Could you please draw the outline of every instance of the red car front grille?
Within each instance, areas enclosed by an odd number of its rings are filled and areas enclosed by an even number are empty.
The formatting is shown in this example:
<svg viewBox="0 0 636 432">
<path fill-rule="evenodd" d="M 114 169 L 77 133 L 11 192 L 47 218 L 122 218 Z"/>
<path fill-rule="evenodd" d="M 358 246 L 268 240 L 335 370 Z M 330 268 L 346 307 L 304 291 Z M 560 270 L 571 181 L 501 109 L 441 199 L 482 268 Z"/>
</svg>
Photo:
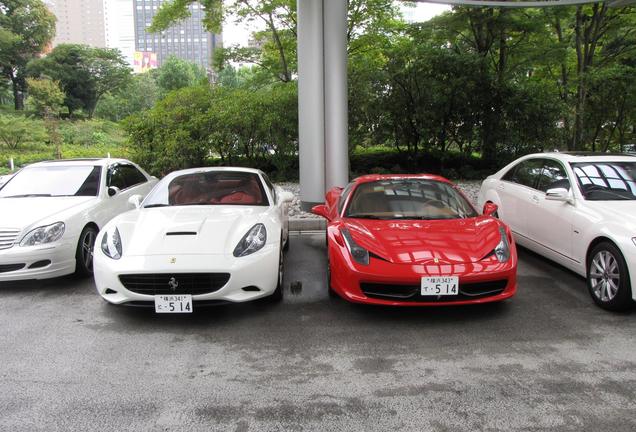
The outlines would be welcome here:
<svg viewBox="0 0 636 432">
<path fill-rule="evenodd" d="M 503 292 L 508 283 L 507 279 L 500 280 L 474 283 L 460 283 L 458 295 L 446 296 L 422 296 L 420 293 L 420 285 L 383 284 L 379 283 L 360 283 L 360 287 L 362 291 L 367 297 L 377 299 L 410 302 L 447 302 L 471 300 L 498 295 Z"/>
</svg>

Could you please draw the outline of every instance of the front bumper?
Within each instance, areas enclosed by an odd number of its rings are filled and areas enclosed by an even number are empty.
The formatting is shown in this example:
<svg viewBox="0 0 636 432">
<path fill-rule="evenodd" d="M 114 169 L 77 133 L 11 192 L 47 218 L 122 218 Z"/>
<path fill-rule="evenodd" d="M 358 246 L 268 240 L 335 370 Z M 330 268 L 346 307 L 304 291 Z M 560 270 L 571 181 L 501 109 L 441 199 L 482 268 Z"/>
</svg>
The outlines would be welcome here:
<svg viewBox="0 0 636 432">
<path fill-rule="evenodd" d="M 97 291 L 104 300 L 114 304 L 124 304 L 129 303 L 137 305 L 147 302 L 150 306 L 154 301 L 154 295 L 137 293 L 126 288 L 118 276 L 125 275 L 158 274 L 166 276 L 166 287 L 172 274 L 191 273 L 230 273 L 229 280 L 220 288 L 208 293 L 192 295 L 193 304 L 213 301 L 244 302 L 271 295 L 276 289 L 278 278 L 279 245 L 266 245 L 261 251 L 245 257 L 236 258 L 231 255 L 184 255 L 174 256 L 162 255 L 129 257 L 125 256 L 118 260 L 109 259 L 97 248 L 95 249 L 94 264 L 94 274 Z M 179 291 L 174 294 L 192 294 Z"/>
<path fill-rule="evenodd" d="M 501 301 L 511 297 L 516 293 L 517 285 L 516 276 L 517 260 L 516 251 L 512 244 L 511 257 L 506 263 L 500 263 L 495 259 L 474 263 L 458 263 L 395 264 L 372 257 L 369 265 L 365 266 L 352 262 L 346 248 L 336 245 L 329 248 L 329 254 L 331 273 L 331 285 L 333 290 L 346 300 L 357 303 L 396 306 L 434 306 L 476 304 Z M 457 296 L 420 296 L 418 287 L 423 276 L 459 276 L 460 293 L 466 292 Z M 372 291 L 393 294 L 393 298 L 389 295 L 377 295 Z M 484 287 L 482 295 L 474 288 Z M 399 294 L 404 296 L 406 292 L 409 297 L 397 298 Z M 371 285 L 381 289 L 369 288 Z M 395 293 L 389 293 L 393 289 Z"/>
<path fill-rule="evenodd" d="M 7 281 L 30 280 L 45 279 L 58 277 L 74 273 L 76 265 L 75 254 L 76 252 L 75 243 L 66 241 L 46 245 L 31 247 L 20 247 L 18 244 L 8 249 L 0 250 L 0 282 Z"/>
</svg>

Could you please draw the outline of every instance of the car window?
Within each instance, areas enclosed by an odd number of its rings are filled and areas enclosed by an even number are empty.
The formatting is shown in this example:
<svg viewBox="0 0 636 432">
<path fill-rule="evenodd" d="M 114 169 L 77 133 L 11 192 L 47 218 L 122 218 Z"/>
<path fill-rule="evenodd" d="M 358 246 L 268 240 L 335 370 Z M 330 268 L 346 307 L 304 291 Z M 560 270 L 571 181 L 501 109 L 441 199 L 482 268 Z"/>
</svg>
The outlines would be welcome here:
<svg viewBox="0 0 636 432">
<path fill-rule="evenodd" d="M 533 188 L 536 188 L 537 181 L 542 172 L 545 159 L 528 159 L 518 164 L 502 178 L 502 179 L 525 186 Z"/>
<path fill-rule="evenodd" d="M 277 196 L 275 188 L 272 183 L 268 177 L 265 173 L 262 173 L 263 178 L 267 187 L 270 191 L 271 195 L 273 198 L 275 204 L 277 201 Z"/>
<path fill-rule="evenodd" d="M 579 187 L 583 195 L 586 200 L 606 201 L 621 200 L 636 200 L 636 162 L 612 161 L 605 162 L 571 163 L 572 168 L 577 178 Z"/>
<path fill-rule="evenodd" d="M 114 186 L 122 190 L 147 182 L 147 178 L 135 167 L 133 165 L 125 164 L 117 164 L 109 167 L 107 183 L 108 187 Z"/>
<path fill-rule="evenodd" d="M 143 203 L 145 208 L 152 207 L 194 205 L 237 205 L 270 206 L 261 178 L 256 173 L 237 171 L 213 171 L 181 172 L 172 173 L 160 181 Z"/>
<path fill-rule="evenodd" d="M 544 192 L 550 189 L 559 188 L 564 188 L 568 190 L 570 189 L 570 182 L 568 179 L 567 174 L 563 166 L 558 162 L 554 160 L 546 159 L 543 166 L 543 169 L 539 177 L 537 185 L 537 189 Z"/>
<path fill-rule="evenodd" d="M 448 183 L 427 179 L 408 178 L 381 180 L 363 183 L 356 187 L 345 212 L 345 217 L 367 219 L 382 219 L 387 220 L 406 219 L 434 220 L 467 218 L 476 217 L 477 213 L 464 197 Z"/>
<path fill-rule="evenodd" d="M 24 168 L 13 176 L 3 187 L 0 191 L 0 197 L 21 197 L 44 196 L 98 196 L 100 182 L 102 167 L 89 165 L 83 166 L 69 166 L 52 164 L 41 166 Z"/>
<path fill-rule="evenodd" d="M 337 209 L 338 209 L 338 214 L 341 214 L 344 205 L 353 187 L 354 183 L 349 183 L 342 192 L 339 198 Z"/>
</svg>

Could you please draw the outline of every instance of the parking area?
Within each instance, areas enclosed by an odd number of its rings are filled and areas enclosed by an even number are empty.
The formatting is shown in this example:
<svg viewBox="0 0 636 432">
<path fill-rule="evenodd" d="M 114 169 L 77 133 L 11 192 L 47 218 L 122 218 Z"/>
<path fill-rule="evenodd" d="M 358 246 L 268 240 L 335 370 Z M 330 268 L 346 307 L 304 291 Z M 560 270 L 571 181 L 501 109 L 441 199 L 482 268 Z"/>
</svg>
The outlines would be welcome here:
<svg viewBox="0 0 636 432">
<path fill-rule="evenodd" d="M 262 302 L 197 309 L 193 315 L 155 315 L 152 310 L 109 306 L 96 295 L 92 281 L 67 278 L 41 283 L 4 284 L 0 290 L 0 430 L 15 431 L 124 430 L 253 431 L 288 430 L 353 431 L 387 430 L 436 431 L 516 430 L 631 431 L 636 430 L 636 313 L 612 314 L 595 307 L 586 290 L 584 279 L 527 251 L 520 250 L 518 295 L 509 302 L 469 307 L 417 308 L 383 308 L 360 306 L 329 298 L 325 286 L 324 233 L 293 236 L 287 259 L 284 302 L 277 304 Z"/>
</svg>

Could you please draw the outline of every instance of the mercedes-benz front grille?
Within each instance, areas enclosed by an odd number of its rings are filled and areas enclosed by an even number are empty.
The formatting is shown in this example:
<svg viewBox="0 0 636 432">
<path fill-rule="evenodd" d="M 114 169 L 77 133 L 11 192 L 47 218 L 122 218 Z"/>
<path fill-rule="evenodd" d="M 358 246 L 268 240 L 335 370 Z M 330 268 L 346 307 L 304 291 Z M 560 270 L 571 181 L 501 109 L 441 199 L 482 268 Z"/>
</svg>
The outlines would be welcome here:
<svg viewBox="0 0 636 432">
<path fill-rule="evenodd" d="M 126 289 L 136 293 L 149 295 L 162 294 L 189 294 L 196 295 L 212 293 L 217 291 L 223 287 L 228 281 L 230 277 L 229 273 L 158 273 L 153 274 L 136 274 L 120 275 L 119 279 Z"/>
<path fill-rule="evenodd" d="M 0 228 L 0 250 L 7 249 L 12 247 L 16 241 L 21 231 L 20 229 Z"/>
</svg>

